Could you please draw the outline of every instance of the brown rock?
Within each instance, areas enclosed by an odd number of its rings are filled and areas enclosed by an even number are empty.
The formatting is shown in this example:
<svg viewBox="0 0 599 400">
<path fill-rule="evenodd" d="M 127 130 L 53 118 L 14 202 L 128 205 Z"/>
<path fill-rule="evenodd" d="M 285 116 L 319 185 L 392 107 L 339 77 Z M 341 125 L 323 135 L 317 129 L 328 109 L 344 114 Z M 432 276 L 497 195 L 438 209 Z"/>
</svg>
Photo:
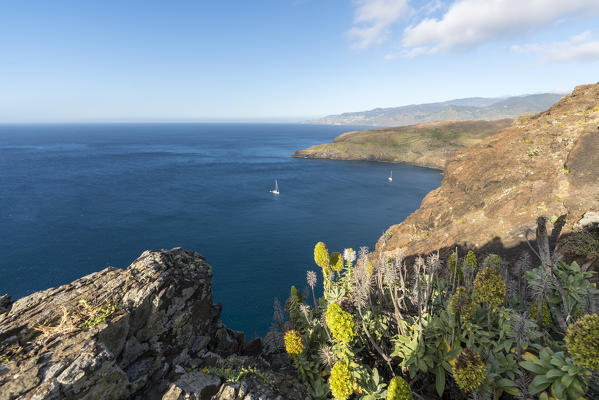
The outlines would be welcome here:
<svg viewBox="0 0 599 400">
<path fill-rule="evenodd" d="M 377 251 L 386 256 L 394 256 L 401 248 L 407 256 L 430 253 L 439 249 L 445 258 L 455 246 L 465 249 L 477 249 L 483 252 L 497 252 L 507 257 L 517 256 L 528 247 L 525 243 L 527 229 L 535 229 L 537 216 L 556 217 L 565 215 L 564 233 L 571 232 L 586 211 L 599 211 L 599 84 L 578 86 L 572 94 L 564 97 L 547 111 L 534 115 L 520 117 L 511 126 L 479 143 L 459 152 L 448 162 L 441 187 L 429 193 L 422 202 L 421 207 L 403 222 L 390 228 L 377 242 Z"/>
</svg>

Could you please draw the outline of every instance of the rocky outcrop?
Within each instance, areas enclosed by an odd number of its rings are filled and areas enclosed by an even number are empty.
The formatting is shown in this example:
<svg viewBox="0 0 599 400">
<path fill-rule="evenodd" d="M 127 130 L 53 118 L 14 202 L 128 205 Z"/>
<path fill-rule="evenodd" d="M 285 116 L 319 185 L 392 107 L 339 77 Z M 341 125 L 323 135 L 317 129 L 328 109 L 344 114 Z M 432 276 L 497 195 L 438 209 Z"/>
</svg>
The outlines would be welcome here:
<svg viewBox="0 0 599 400">
<path fill-rule="evenodd" d="M 443 170 L 447 160 L 454 156 L 456 152 L 497 133 L 511 123 L 511 118 L 491 121 L 441 121 L 422 123 L 414 125 L 346 132 L 336 137 L 332 143 L 316 145 L 303 150 L 296 151 L 292 156 L 298 158 L 316 158 L 340 160 L 352 160 L 403 163 L 418 166 Z"/>
<path fill-rule="evenodd" d="M 525 246 L 527 229 L 536 227 L 536 217 L 543 216 L 562 227 L 563 235 L 580 228 L 579 222 L 585 213 L 599 211 L 599 84 L 580 86 L 546 111 L 532 116 L 522 116 L 510 126 L 499 133 L 458 153 L 447 163 L 441 187 L 429 193 L 422 202 L 420 208 L 401 223 L 390 227 L 377 243 L 377 252 L 390 256 L 401 250 L 407 255 L 416 255 L 440 250 L 445 257 L 456 245 L 462 248 L 498 252 L 510 258 L 518 257 Z"/>
<path fill-rule="evenodd" d="M 207 399 L 221 391 L 222 377 L 196 372 L 205 365 L 218 365 L 232 354 L 243 355 L 246 350 L 259 354 L 260 340 L 245 343 L 244 334 L 226 328 L 219 319 L 221 307 L 212 303 L 211 285 L 212 269 L 198 253 L 176 248 L 169 251 L 146 251 L 125 270 L 110 267 L 60 287 L 38 292 L 14 302 L 0 305 L 9 310 L 0 315 L 0 399 L 162 399 L 196 398 Z M 267 361 L 262 360 L 262 365 L 268 367 Z M 298 398 L 304 398 L 300 390 Z"/>
</svg>

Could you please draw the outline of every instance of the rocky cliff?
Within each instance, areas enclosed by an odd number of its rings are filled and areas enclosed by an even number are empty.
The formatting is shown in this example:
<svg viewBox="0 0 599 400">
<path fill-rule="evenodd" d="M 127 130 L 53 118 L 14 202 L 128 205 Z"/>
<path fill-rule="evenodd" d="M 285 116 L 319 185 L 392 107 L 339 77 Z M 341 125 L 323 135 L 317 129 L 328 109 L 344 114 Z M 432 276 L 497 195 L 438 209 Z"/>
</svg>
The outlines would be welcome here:
<svg viewBox="0 0 599 400">
<path fill-rule="evenodd" d="M 420 208 L 400 224 L 391 226 L 377 243 L 377 252 L 391 256 L 401 250 L 407 255 L 427 253 L 440 249 L 445 256 L 456 246 L 466 249 L 477 249 L 517 257 L 526 247 L 526 230 L 536 226 L 536 217 L 543 216 L 563 227 L 562 234 L 574 230 L 585 212 L 599 211 L 599 84 L 578 86 L 571 94 L 564 97 L 546 111 L 530 116 L 523 116 L 501 132 L 457 153 L 447 164 L 441 187 L 429 193 L 422 202 Z"/>
<path fill-rule="evenodd" d="M 314 146 L 294 153 L 293 157 L 304 158 L 318 158 L 342 160 L 355 160 L 403 163 L 419 166 L 438 169 L 444 169 L 447 160 L 451 158 L 456 152 L 463 149 L 497 133 L 511 123 L 511 118 L 493 121 L 445 121 L 429 122 L 415 125 L 347 132 L 335 138 L 333 142 Z"/>
<path fill-rule="evenodd" d="M 293 377 L 285 374 L 285 359 L 274 350 L 269 361 L 260 339 L 245 342 L 244 334 L 228 329 L 219 320 L 221 307 L 212 303 L 211 285 L 212 269 L 198 253 L 177 248 L 169 251 L 146 251 L 126 269 L 107 268 L 60 287 L 35 293 L 12 303 L 5 297 L 0 299 L 0 399 L 165 399 L 270 399 L 281 398 L 304 399 L 306 394 Z"/>
</svg>

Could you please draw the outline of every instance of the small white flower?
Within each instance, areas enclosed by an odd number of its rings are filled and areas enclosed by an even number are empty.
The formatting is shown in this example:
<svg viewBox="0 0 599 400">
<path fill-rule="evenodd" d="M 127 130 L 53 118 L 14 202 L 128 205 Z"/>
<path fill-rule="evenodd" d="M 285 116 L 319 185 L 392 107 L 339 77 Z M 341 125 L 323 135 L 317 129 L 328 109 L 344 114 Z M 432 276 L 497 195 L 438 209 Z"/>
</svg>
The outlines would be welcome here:
<svg viewBox="0 0 599 400">
<path fill-rule="evenodd" d="M 307 282 L 310 287 L 313 288 L 315 287 L 317 279 L 316 274 L 314 271 L 307 271 Z"/>
<path fill-rule="evenodd" d="M 343 256 L 345 260 L 351 263 L 355 261 L 356 257 L 356 253 L 353 249 L 349 248 L 350 249 L 345 249 L 344 252 Z"/>
</svg>

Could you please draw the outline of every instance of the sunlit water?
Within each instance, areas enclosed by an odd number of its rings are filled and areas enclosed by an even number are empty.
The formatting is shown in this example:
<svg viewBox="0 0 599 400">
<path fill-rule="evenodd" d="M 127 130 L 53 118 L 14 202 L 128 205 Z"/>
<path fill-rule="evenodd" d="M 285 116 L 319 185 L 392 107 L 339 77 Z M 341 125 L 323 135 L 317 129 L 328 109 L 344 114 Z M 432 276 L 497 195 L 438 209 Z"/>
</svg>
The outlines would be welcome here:
<svg viewBox="0 0 599 400">
<path fill-rule="evenodd" d="M 180 246 L 200 252 L 214 268 L 213 289 L 214 301 L 224 305 L 223 320 L 228 326 L 245 331 L 250 336 L 267 332 L 272 318 L 273 298 L 278 297 L 283 303 L 292 284 L 301 289 L 306 286 L 305 275 L 308 269 L 318 270 L 313 261 L 313 246 L 318 241 L 325 241 L 330 249 L 341 250 L 345 247 L 373 246 L 389 225 L 400 222 L 418 206 L 426 193 L 440 185 L 441 177 L 439 171 L 408 166 L 376 163 L 297 159 L 289 157 L 295 150 L 325 142 L 354 127 L 319 126 L 284 124 L 108 124 L 104 125 L 58 125 L 0 126 L 0 294 L 8 292 L 17 298 L 41 289 L 61 285 L 110 265 L 124 268 L 145 250 Z M 276 178 L 279 184 L 280 196 L 270 194 Z M 393 169 L 393 183 L 386 180 Z"/>
</svg>

